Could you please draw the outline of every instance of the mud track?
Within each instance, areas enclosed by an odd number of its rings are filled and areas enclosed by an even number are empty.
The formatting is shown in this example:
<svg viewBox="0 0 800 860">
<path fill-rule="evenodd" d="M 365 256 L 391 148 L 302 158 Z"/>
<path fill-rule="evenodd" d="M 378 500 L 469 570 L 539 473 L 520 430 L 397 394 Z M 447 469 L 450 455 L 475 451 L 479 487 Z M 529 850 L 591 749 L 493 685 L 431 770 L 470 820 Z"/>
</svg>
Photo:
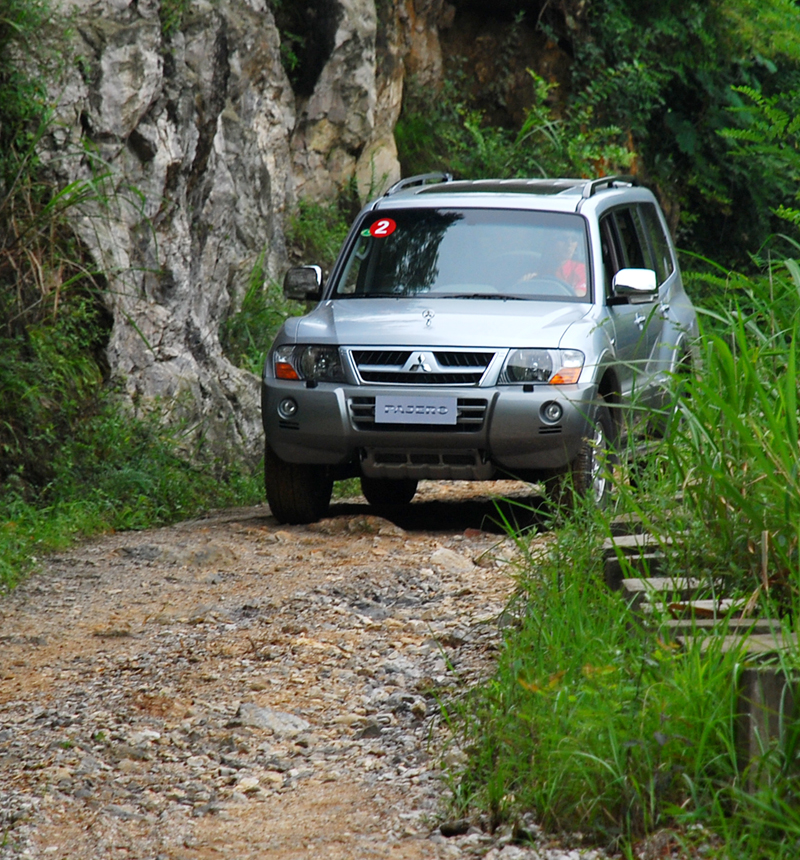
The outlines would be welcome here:
<svg viewBox="0 0 800 860">
<path fill-rule="evenodd" d="M 305 528 L 280 526 L 264 507 L 226 511 L 169 528 L 105 536 L 43 562 L 41 571 L 0 602 L 0 858 L 141 858 L 298 860 L 302 858 L 445 858 L 511 855 L 508 835 L 484 833 L 478 826 L 446 838 L 440 830 L 448 790 L 445 772 L 463 755 L 450 737 L 440 707 L 490 672 L 499 637 L 497 622 L 512 590 L 514 545 L 495 523 L 499 516 L 489 494 L 506 494 L 526 505 L 537 502 L 525 485 L 425 484 L 413 506 L 393 521 L 376 516 L 361 498 L 333 504 L 330 518 Z"/>
</svg>

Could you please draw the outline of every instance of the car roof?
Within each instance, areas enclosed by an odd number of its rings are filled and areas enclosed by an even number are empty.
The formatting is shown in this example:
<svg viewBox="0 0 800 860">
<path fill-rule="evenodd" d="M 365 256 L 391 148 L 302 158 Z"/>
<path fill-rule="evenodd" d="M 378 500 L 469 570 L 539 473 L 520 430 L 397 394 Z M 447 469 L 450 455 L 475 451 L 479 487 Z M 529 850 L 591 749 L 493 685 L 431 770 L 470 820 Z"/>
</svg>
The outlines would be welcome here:
<svg viewBox="0 0 800 860">
<path fill-rule="evenodd" d="M 606 196 L 610 193 L 615 197 L 630 199 L 631 190 L 638 187 L 639 194 L 633 195 L 641 198 L 641 192 L 648 198 L 650 193 L 640 187 L 633 176 L 609 176 L 596 179 L 569 178 L 533 179 L 520 178 L 508 179 L 453 180 L 449 174 L 432 173 L 410 177 L 397 182 L 380 198 L 373 202 L 370 209 L 400 208 L 425 206 L 448 207 L 478 207 L 483 206 L 570 212 L 578 212 L 589 199 Z"/>
</svg>

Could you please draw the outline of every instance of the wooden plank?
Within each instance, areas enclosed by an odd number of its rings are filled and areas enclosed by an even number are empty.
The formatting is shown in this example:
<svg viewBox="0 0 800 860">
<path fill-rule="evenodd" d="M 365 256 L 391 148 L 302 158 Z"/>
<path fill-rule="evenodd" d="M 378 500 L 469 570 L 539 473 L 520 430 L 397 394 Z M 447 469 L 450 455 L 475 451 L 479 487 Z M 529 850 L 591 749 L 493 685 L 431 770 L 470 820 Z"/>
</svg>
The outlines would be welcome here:
<svg viewBox="0 0 800 860">
<path fill-rule="evenodd" d="M 659 632 L 664 636 L 671 639 L 681 635 L 687 637 L 691 634 L 736 634 L 740 635 L 755 634 L 768 634 L 773 631 L 782 629 L 780 619 L 768 618 L 733 618 L 725 617 L 716 619 L 691 617 L 678 619 L 671 618 L 663 620 L 659 626 Z"/>
<path fill-rule="evenodd" d="M 668 604 L 667 608 L 674 618 L 690 618 L 688 617 L 719 619 L 729 615 L 735 615 L 740 616 L 745 606 L 746 602 L 742 600 L 724 599 L 701 599 L 699 600 L 690 600 Z"/>
<path fill-rule="evenodd" d="M 624 564 L 616 555 L 606 558 L 604 565 L 604 574 L 606 585 L 613 590 L 619 590 L 622 586 L 623 579 L 630 578 L 631 571 L 647 577 L 661 574 L 665 558 L 662 553 L 643 553 L 639 555 L 628 555 Z"/>
<path fill-rule="evenodd" d="M 639 551 L 648 548 L 655 548 L 671 544 L 674 540 L 670 537 L 659 539 L 648 533 L 624 535 L 618 537 L 608 538 L 604 540 L 602 547 L 605 554 L 614 553 L 618 549 L 627 554 Z"/>
<path fill-rule="evenodd" d="M 737 713 L 735 727 L 735 740 L 739 769 L 743 773 L 746 790 L 752 793 L 767 785 L 768 774 L 759 768 L 759 763 L 767 751 L 777 745 L 784 746 L 787 732 L 795 718 L 798 689 L 798 673 L 773 665 L 757 665 L 744 668 L 733 681 L 737 686 Z"/>
<path fill-rule="evenodd" d="M 698 591 L 705 584 L 703 580 L 685 577 L 649 577 L 645 578 L 629 578 L 621 580 L 621 589 L 629 596 L 632 608 L 636 610 L 641 609 L 646 602 L 652 604 L 679 601 L 689 601 Z"/>
<path fill-rule="evenodd" d="M 631 593 L 641 592 L 647 594 L 673 594 L 681 592 L 694 591 L 706 584 L 704 580 L 686 577 L 648 577 L 626 579 L 622 581 L 623 588 Z"/>
</svg>

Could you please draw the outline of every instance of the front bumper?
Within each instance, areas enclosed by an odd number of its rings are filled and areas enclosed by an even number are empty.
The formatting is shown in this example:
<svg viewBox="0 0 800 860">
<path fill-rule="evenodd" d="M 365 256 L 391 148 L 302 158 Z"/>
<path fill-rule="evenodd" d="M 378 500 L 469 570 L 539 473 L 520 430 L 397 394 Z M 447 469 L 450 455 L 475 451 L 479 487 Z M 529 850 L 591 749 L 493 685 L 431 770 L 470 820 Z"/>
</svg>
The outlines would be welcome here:
<svg viewBox="0 0 800 860">
<path fill-rule="evenodd" d="M 403 477 L 445 479 L 490 479 L 500 471 L 525 477 L 543 476 L 564 470 L 575 459 L 594 411 L 596 388 L 595 384 L 476 387 L 436 387 L 436 391 L 400 386 L 363 386 L 323 383 L 311 388 L 300 382 L 262 379 L 262 413 L 266 440 L 278 456 L 287 462 L 325 464 L 336 467 L 357 463 L 357 472 L 372 477 Z M 375 422 L 375 398 L 380 395 L 449 396 L 458 399 L 458 419 L 453 426 L 417 424 L 380 424 Z M 563 413 L 558 421 L 546 420 L 543 408 L 554 401 L 560 405 Z M 297 405 L 291 416 L 279 407 L 288 397 Z"/>
</svg>

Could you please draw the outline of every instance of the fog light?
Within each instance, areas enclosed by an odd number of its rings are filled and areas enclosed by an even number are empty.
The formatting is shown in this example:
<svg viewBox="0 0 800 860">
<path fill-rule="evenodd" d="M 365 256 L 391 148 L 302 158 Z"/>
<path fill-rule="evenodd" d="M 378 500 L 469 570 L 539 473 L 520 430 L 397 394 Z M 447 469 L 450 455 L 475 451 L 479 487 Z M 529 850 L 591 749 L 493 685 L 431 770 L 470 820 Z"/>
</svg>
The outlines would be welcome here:
<svg viewBox="0 0 800 860">
<path fill-rule="evenodd" d="M 542 407 L 542 416 L 544 420 L 551 423 L 555 423 L 559 421 L 563 414 L 563 410 L 560 404 L 556 402 L 549 402 Z"/>
<path fill-rule="evenodd" d="M 278 406 L 278 412 L 281 417 L 287 419 L 293 418 L 296 414 L 298 410 L 298 406 L 296 402 L 293 398 L 286 398 L 282 400 Z"/>
</svg>

